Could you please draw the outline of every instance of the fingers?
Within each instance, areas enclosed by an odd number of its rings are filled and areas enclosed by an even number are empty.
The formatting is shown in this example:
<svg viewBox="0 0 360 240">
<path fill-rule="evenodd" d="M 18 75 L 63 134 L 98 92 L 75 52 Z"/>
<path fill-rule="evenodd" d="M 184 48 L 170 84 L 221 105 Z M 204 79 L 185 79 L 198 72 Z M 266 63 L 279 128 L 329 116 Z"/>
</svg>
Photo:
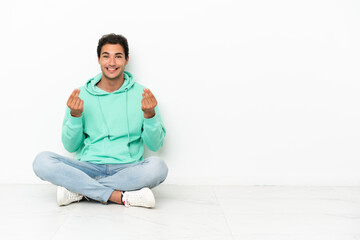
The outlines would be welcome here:
<svg viewBox="0 0 360 240">
<path fill-rule="evenodd" d="M 145 106 L 149 107 L 151 105 L 151 101 L 150 101 L 148 92 L 145 88 L 144 90 L 143 95 L 143 102 Z"/>
<path fill-rule="evenodd" d="M 154 96 L 149 89 L 144 88 L 142 96 L 143 96 L 142 102 L 143 108 L 149 109 L 154 108 L 157 104 L 156 98 Z"/>
<path fill-rule="evenodd" d="M 75 99 L 76 94 L 78 96 L 77 92 L 80 90 L 76 89 L 75 89 L 70 96 L 67 103 L 68 105 L 68 106 L 73 104 L 73 103 Z"/>
<path fill-rule="evenodd" d="M 76 91 L 77 89 L 75 89 L 69 97 L 67 103 L 68 107 L 72 102 L 74 95 L 75 97 Z"/>
<path fill-rule="evenodd" d="M 76 89 L 74 90 L 75 94 L 76 99 L 78 97 L 80 93 L 80 89 Z"/>
<path fill-rule="evenodd" d="M 69 99 L 73 99 L 79 96 L 80 90 L 79 89 L 75 89 L 70 96 Z"/>
<path fill-rule="evenodd" d="M 146 94 L 146 98 L 148 99 L 149 103 L 154 104 L 156 101 L 155 97 L 153 95 L 149 89 L 147 89 Z"/>
<path fill-rule="evenodd" d="M 75 95 L 76 97 L 77 92 L 81 91 L 78 89 L 74 89 L 74 90 L 70 96 L 74 97 Z"/>
<path fill-rule="evenodd" d="M 80 109 L 82 108 L 81 104 L 83 104 L 83 102 L 79 97 L 80 91 L 79 89 L 75 89 L 70 96 L 68 100 L 67 105 L 70 109 Z"/>
<path fill-rule="evenodd" d="M 74 103 L 74 108 L 76 109 L 80 109 L 80 105 L 82 100 L 80 98 L 76 98 L 76 99 Z"/>
</svg>

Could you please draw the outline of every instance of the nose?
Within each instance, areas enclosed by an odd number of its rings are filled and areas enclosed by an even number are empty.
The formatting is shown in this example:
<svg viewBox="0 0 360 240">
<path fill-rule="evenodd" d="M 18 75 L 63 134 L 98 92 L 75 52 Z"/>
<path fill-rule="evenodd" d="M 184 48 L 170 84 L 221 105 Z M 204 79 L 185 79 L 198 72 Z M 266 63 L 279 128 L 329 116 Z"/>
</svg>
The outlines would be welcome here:
<svg viewBox="0 0 360 240">
<path fill-rule="evenodd" d="M 109 62 L 110 65 L 115 65 L 115 57 L 110 57 Z"/>
</svg>

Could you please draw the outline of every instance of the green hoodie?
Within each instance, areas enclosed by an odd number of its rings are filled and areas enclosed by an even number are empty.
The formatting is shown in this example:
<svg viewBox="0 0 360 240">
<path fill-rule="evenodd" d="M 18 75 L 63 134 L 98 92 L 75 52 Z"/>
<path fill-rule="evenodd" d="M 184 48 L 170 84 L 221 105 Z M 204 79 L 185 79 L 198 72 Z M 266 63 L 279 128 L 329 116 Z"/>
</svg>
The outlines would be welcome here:
<svg viewBox="0 0 360 240">
<path fill-rule="evenodd" d="M 89 80 L 86 85 L 79 88 L 80 92 L 79 96 L 84 102 L 82 117 L 71 117 L 70 110 L 67 106 L 62 129 L 62 141 L 66 150 L 70 152 L 76 152 L 76 158 L 79 160 L 99 164 L 118 164 L 133 163 L 142 160 L 144 149 L 144 143 L 149 150 L 156 151 L 162 146 L 166 132 L 162 122 L 158 107 L 154 108 L 156 113 L 153 118 L 149 119 L 144 118 L 144 114 L 141 108 L 141 104 L 143 89 L 142 85 L 135 83 L 131 74 L 125 71 L 124 74 L 125 80 L 121 88 L 111 93 L 105 91 L 95 86 L 101 79 L 102 73 Z"/>
</svg>

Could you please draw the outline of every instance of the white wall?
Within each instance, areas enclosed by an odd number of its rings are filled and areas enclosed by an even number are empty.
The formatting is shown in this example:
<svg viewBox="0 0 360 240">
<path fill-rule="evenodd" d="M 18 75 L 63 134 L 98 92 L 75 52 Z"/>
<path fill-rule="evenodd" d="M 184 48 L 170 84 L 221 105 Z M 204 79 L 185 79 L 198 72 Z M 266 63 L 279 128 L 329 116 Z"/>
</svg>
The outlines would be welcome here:
<svg viewBox="0 0 360 240">
<path fill-rule="evenodd" d="M 127 70 L 132 72 L 136 80 L 155 92 L 167 131 L 164 147 L 158 154 L 165 158 L 170 170 L 167 183 L 192 184 L 226 184 L 343 185 L 360 185 L 360 113 L 359 109 L 360 97 L 359 65 L 360 61 L 360 1 L 302 1 L 232 1 L 228 0 L 180 1 L 37 1 L 20 0 L 1 4 L 1 91 L 1 154 L 0 183 L 41 183 L 32 172 L 32 160 L 39 151 L 48 150 L 67 155 L 61 143 L 61 126 L 67 99 L 73 89 L 80 86 L 100 71 L 96 55 L 97 40 L 104 34 L 113 32 L 122 34 L 128 38 L 130 49 L 130 63 Z"/>
</svg>

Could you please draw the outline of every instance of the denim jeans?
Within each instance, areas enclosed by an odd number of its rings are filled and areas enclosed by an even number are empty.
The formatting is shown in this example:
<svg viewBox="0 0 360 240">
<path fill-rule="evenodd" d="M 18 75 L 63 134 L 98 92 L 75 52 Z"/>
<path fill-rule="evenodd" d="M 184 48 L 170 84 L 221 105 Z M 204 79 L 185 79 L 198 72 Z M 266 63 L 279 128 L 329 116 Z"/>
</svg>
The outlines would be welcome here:
<svg viewBox="0 0 360 240">
<path fill-rule="evenodd" d="M 164 161 L 158 157 L 149 157 L 139 162 L 128 164 L 95 164 L 87 162 L 83 162 L 56 154 L 51 152 L 42 152 L 36 156 L 33 165 L 33 169 L 36 175 L 41 179 L 49 182 L 55 185 L 62 186 L 73 192 L 81 194 L 95 200 L 106 203 L 114 190 L 126 191 L 137 190 L 145 187 L 154 188 L 165 180 L 167 176 L 168 169 Z"/>
</svg>

